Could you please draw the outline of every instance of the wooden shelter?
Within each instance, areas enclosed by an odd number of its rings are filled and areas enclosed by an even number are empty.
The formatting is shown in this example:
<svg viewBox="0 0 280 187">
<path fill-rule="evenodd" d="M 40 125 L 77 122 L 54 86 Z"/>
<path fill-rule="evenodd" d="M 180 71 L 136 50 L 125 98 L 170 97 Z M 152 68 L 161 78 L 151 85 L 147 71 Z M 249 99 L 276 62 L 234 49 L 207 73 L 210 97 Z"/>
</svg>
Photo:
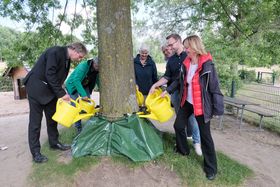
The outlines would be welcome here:
<svg viewBox="0 0 280 187">
<path fill-rule="evenodd" d="M 26 90 L 24 85 L 23 83 L 23 79 L 27 74 L 30 70 L 29 66 L 25 65 L 24 66 L 12 67 L 10 67 L 6 68 L 5 72 L 3 73 L 3 77 L 4 77 L 8 76 L 12 78 L 13 87 L 14 93 L 14 99 L 16 100 L 23 99 L 27 98 Z"/>
</svg>

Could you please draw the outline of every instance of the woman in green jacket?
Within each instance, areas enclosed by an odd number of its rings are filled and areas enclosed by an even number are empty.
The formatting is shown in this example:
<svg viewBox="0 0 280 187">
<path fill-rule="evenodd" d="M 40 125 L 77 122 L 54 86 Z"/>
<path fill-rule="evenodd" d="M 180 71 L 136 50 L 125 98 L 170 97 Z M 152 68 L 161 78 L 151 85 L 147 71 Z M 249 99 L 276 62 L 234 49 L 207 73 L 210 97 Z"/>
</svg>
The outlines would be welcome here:
<svg viewBox="0 0 280 187">
<path fill-rule="evenodd" d="M 96 84 L 97 84 L 99 88 L 99 79 L 98 72 L 99 74 L 98 67 L 98 58 L 93 58 L 95 59 L 86 60 L 82 61 L 74 70 L 71 74 L 66 81 L 66 89 L 68 93 L 73 100 L 76 100 L 79 96 L 84 100 L 88 100 Z M 75 127 L 77 128 L 78 133 L 80 133 L 82 129 L 81 121 L 79 121 L 75 123 Z"/>
</svg>

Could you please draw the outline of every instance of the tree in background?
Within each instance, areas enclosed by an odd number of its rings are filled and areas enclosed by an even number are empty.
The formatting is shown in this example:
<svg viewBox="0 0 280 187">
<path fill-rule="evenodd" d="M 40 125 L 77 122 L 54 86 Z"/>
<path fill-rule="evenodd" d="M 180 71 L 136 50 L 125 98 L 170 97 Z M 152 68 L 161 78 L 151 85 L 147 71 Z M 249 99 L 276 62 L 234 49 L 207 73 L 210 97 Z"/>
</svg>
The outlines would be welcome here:
<svg viewBox="0 0 280 187">
<path fill-rule="evenodd" d="M 229 64 L 234 63 L 261 66 L 279 64 L 274 58 L 279 58 L 280 54 L 279 47 L 279 39 L 280 33 L 279 28 L 280 22 L 279 15 L 280 3 L 276 0 L 262 0 L 258 1 L 252 0 L 224 0 L 210 1 L 206 0 L 190 1 L 182 1 L 176 0 L 172 1 L 166 0 L 145 0 L 145 4 L 149 13 L 150 18 L 153 22 L 153 28 L 157 31 L 161 30 L 163 34 L 165 33 L 176 32 L 187 35 L 197 33 L 203 35 L 205 42 L 211 44 L 206 47 L 217 55 L 214 56 L 222 61 L 221 62 Z M 143 30 L 148 28 L 142 26 Z"/>
<path fill-rule="evenodd" d="M 69 12 L 66 11 L 70 1 L 66 0 L 62 6 L 58 0 L 34 1 L 14 1 L 6 0 L 4 1 L 0 1 L 0 16 L 7 17 L 11 19 L 25 24 L 25 32 L 11 45 L 12 47 L 7 50 L 2 54 L 7 61 L 9 66 L 15 66 L 19 65 L 23 62 L 33 65 L 36 59 L 47 47 L 55 45 L 65 45 L 75 41 L 79 41 L 78 37 L 75 37 L 73 32 L 80 29 L 80 26 L 83 25 L 83 30 L 81 34 L 83 38 L 84 43 L 92 46 L 92 54 L 97 54 L 97 44 L 96 46 L 97 38 L 96 17 L 95 10 L 96 12 L 95 0 L 86 0 L 82 1 L 82 12 L 77 12 L 77 2 L 75 0 L 74 13 L 69 15 Z M 70 26 L 70 33 L 66 35 L 62 35 L 61 29 L 66 26 Z M 60 9 L 64 9 L 62 13 L 58 13 Z M 83 14 L 87 16 L 82 16 Z"/>
</svg>

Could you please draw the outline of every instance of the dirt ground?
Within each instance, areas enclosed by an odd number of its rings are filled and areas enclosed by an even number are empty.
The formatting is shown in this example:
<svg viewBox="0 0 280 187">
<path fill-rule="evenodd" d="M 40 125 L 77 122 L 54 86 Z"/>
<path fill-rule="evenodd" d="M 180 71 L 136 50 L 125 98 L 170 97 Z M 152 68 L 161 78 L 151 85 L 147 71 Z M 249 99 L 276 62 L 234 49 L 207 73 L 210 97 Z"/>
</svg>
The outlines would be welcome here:
<svg viewBox="0 0 280 187">
<path fill-rule="evenodd" d="M 220 151 L 237 161 L 246 165 L 255 172 L 255 176 L 249 179 L 245 182 L 244 186 L 280 186 L 280 161 L 279 157 L 280 153 L 280 137 L 272 133 L 265 131 L 259 132 L 238 130 L 238 121 L 234 118 L 230 116 L 225 116 L 225 130 L 216 129 L 217 125 L 217 120 L 213 118 L 212 125 L 212 133 L 217 151 Z M 1 92 L 0 97 L 1 102 L 0 106 L 0 165 L 1 171 L 0 176 L 1 186 L 28 186 L 27 182 L 27 178 L 32 169 L 32 159 L 29 151 L 27 139 L 28 115 L 28 104 L 27 100 L 13 100 L 13 92 Z M 98 166 L 89 172 L 80 172 L 77 179 L 73 185 L 76 186 L 105 186 L 103 187 L 118 186 L 180 186 L 180 180 L 175 173 L 162 166 L 154 164 L 148 164 L 143 167 L 132 170 L 122 166 L 118 166 L 111 163 L 108 158 L 104 158 Z M 173 121 L 162 124 L 154 124 L 162 131 L 173 132 Z M 43 119 L 41 134 L 41 142 L 46 141 L 46 126 Z M 244 124 L 245 128 L 253 129 L 257 128 Z M 94 99 L 99 95 L 93 95 Z M 6 150 L 1 150 L 6 147 Z"/>
</svg>

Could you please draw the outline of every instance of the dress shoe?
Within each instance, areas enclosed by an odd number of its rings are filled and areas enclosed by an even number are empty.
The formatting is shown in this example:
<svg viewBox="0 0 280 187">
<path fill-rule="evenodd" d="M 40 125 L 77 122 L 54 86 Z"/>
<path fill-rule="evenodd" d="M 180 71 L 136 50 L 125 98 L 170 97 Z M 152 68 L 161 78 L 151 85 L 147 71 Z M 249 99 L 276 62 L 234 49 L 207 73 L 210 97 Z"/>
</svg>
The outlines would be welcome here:
<svg viewBox="0 0 280 187">
<path fill-rule="evenodd" d="M 33 156 L 33 161 L 36 163 L 43 163 L 48 161 L 48 158 L 40 153 L 41 152 L 36 152 Z"/>
<path fill-rule="evenodd" d="M 214 180 L 216 175 L 217 174 L 211 173 L 213 174 L 206 174 L 207 179 L 210 180 Z"/>
<path fill-rule="evenodd" d="M 69 145 L 58 143 L 55 145 L 50 146 L 51 149 L 59 150 L 64 151 L 71 149 L 71 146 Z"/>
</svg>

